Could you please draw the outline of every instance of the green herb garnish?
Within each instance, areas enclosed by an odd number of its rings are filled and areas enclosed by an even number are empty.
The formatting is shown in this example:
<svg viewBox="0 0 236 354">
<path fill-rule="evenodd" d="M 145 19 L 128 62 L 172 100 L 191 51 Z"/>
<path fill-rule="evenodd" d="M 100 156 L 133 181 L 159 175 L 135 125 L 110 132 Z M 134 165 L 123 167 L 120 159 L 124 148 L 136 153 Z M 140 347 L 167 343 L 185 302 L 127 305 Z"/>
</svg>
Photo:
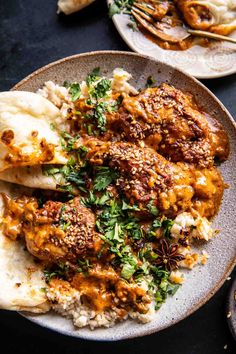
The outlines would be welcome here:
<svg viewBox="0 0 236 354">
<path fill-rule="evenodd" d="M 90 95 L 91 97 L 96 99 L 97 100 L 101 98 L 102 98 L 106 97 L 107 93 L 111 88 L 111 80 L 106 79 L 102 79 L 92 88 L 94 89 L 90 90 Z"/>
<path fill-rule="evenodd" d="M 170 235 L 170 231 L 173 225 L 174 221 L 170 219 L 164 219 L 162 222 L 163 232 L 163 236 L 168 238 Z"/>
<path fill-rule="evenodd" d="M 126 14 L 130 14 L 131 8 L 135 0 L 116 0 L 110 5 L 109 10 L 109 17 L 111 17 L 116 14 L 124 13 Z"/>
<path fill-rule="evenodd" d="M 67 275 L 69 270 L 69 266 L 61 262 L 59 262 L 59 263 L 51 268 L 47 269 L 44 270 L 44 275 L 46 283 L 49 283 L 54 277 L 58 277 L 64 279 L 65 279 Z"/>
<path fill-rule="evenodd" d="M 117 179 L 118 178 L 118 174 L 113 170 L 112 170 L 108 167 L 98 167 L 97 170 L 96 176 L 94 180 L 94 190 L 99 191 L 105 190 L 107 186 Z"/>
<path fill-rule="evenodd" d="M 77 268 L 77 272 L 78 272 L 82 273 L 87 274 L 89 269 L 92 268 L 92 265 L 91 265 L 89 260 L 87 259 L 78 259 L 77 262 L 79 267 Z"/>
<path fill-rule="evenodd" d="M 80 136 L 79 135 L 75 136 L 73 136 L 70 134 L 66 132 L 62 132 L 61 135 L 61 144 L 64 150 L 70 152 L 79 148 L 76 145 L 78 142 L 80 138 Z"/>
<path fill-rule="evenodd" d="M 154 204 L 154 201 L 152 200 L 147 204 L 147 208 L 151 215 L 152 214 L 153 216 L 157 216 L 159 213 L 159 212 L 157 208 Z"/>
<path fill-rule="evenodd" d="M 80 84 L 78 83 L 72 83 L 69 87 L 69 93 L 71 94 L 71 98 L 72 102 L 74 102 L 78 99 L 80 98 L 81 92 Z"/>
<path fill-rule="evenodd" d="M 86 77 L 86 83 L 88 87 L 89 87 L 100 78 L 100 68 L 98 67 L 96 68 L 94 68 L 92 72 Z"/>
<path fill-rule="evenodd" d="M 124 279 L 128 280 L 132 277 L 135 272 L 137 268 L 137 262 L 133 259 L 131 257 L 131 261 L 129 263 L 127 260 L 127 262 L 123 264 L 121 271 L 121 275 Z"/>
<path fill-rule="evenodd" d="M 61 172 L 61 168 L 57 167 L 54 167 L 54 165 L 42 165 L 42 169 L 43 175 L 48 176 L 52 176 Z"/>
</svg>

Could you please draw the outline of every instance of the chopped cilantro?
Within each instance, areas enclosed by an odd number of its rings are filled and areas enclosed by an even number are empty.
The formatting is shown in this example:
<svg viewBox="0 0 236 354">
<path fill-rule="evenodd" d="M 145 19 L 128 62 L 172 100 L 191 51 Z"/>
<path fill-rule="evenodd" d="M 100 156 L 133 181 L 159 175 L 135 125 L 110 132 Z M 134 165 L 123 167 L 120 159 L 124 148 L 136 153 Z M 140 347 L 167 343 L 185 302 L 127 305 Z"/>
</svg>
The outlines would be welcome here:
<svg viewBox="0 0 236 354">
<path fill-rule="evenodd" d="M 129 263 L 125 263 L 122 268 L 121 273 L 121 277 L 125 278 L 123 279 L 129 280 L 135 272 L 136 271 L 137 263 L 134 265 Z"/>
<path fill-rule="evenodd" d="M 80 84 L 78 83 L 72 83 L 69 87 L 69 94 L 70 92 L 72 102 L 74 102 L 78 99 L 80 98 L 81 92 Z"/>
<path fill-rule="evenodd" d="M 94 69 L 93 70 L 86 78 L 86 83 L 88 87 L 89 87 L 100 78 L 100 68 L 98 67 Z"/>
<path fill-rule="evenodd" d="M 109 17 L 111 17 L 116 14 L 125 13 L 130 14 L 130 11 L 132 6 L 135 1 L 136 0 L 114 0 L 114 1 L 109 7 Z"/>
<path fill-rule="evenodd" d="M 151 238 L 156 236 L 156 233 L 157 229 L 160 229 L 162 225 L 162 221 L 158 219 L 156 219 L 156 221 L 155 219 L 149 228 L 149 232 L 148 230 L 147 236 L 150 240 Z"/>
<path fill-rule="evenodd" d="M 169 237 L 170 235 L 170 231 L 173 225 L 174 221 L 170 219 L 165 219 L 162 221 L 163 233 L 164 237 Z"/>
<path fill-rule="evenodd" d="M 152 261 L 156 260 L 157 256 L 158 257 L 156 253 L 154 253 L 152 248 L 150 244 L 147 243 L 145 247 L 139 252 L 139 258 L 142 260 L 147 260 L 151 262 Z"/>
<path fill-rule="evenodd" d="M 78 143 L 80 137 L 79 135 L 75 136 L 75 137 L 66 132 L 62 132 L 61 135 L 62 141 L 61 139 L 61 144 L 64 150 L 70 152 L 77 149 L 76 144 L 77 143 Z"/>
<path fill-rule="evenodd" d="M 88 151 L 88 150 L 85 146 L 81 145 L 80 145 L 78 149 L 78 158 L 80 159 L 85 157 Z"/>
<path fill-rule="evenodd" d="M 157 216 L 159 213 L 159 212 L 157 208 L 154 204 L 154 201 L 152 200 L 147 204 L 147 208 L 151 215 L 152 214 L 153 216 Z"/>
<path fill-rule="evenodd" d="M 144 237 L 144 235 L 141 227 L 137 220 L 134 218 L 129 218 L 128 220 L 123 223 L 123 227 L 127 232 L 128 236 L 132 238 L 134 240 L 139 240 Z"/>
<path fill-rule="evenodd" d="M 151 238 L 156 236 L 156 230 L 162 228 L 163 230 L 163 236 L 168 238 L 170 235 L 170 231 L 173 224 L 174 223 L 173 220 L 165 218 L 166 219 L 161 220 L 159 219 L 155 219 L 152 224 L 150 228 L 149 227 L 148 235 L 147 233 L 148 238 Z"/>
<path fill-rule="evenodd" d="M 161 227 L 162 226 L 162 222 L 160 220 L 156 219 L 156 221 L 155 219 L 152 225 L 154 229 L 155 227 L 156 229 Z"/>
<path fill-rule="evenodd" d="M 138 206 L 134 204 L 132 205 L 128 204 L 123 198 L 122 200 L 122 207 L 121 205 L 122 210 L 129 210 L 138 211 L 140 210 Z"/>
<path fill-rule="evenodd" d="M 91 137 L 92 133 L 92 126 L 93 125 L 89 124 L 87 126 L 87 131 L 88 135 L 90 135 Z"/>
<path fill-rule="evenodd" d="M 118 174 L 113 170 L 112 170 L 108 167 L 98 167 L 96 176 L 94 180 L 94 190 L 99 191 L 105 190 L 108 185 L 118 178 Z"/>
<path fill-rule="evenodd" d="M 92 112 L 84 116 L 93 122 L 101 133 L 106 131 L 105 125 L 106 127 L 106 117 L 105 113 L 116 109 L 116 103 L 113 105 L 108 103 L 100 100 L 106 98 L 108 93 L 111 88 L 111 80 L 104 78 L 100 78 L 100 68 L 95 68 L 92 73 L 88 75 L 86 79 L 86 83 L 88 88 L 89 97 L 87 100 L 87 105 L 91 106 Z M 87 130 L 89 135 L 92 135 L 93 131 L 91 124 L 87 124 Z"/>
<path fill-rule="evenodd" d="M 114 16 L 115 14 L 119 14 L 121 11 L 120 7 L 114 2 L 115 3 L 112 3 L 109 7 L 109 16 L 110 18 Z"/>
<path fill-rule="evenodd" d="M 162 277 L 157 280 L 156 281 L 157 285 L 157 289 L 158 289 L 155 294 L 155 298 L 156 306 L 155 305 L 156 310 L 160 308 L 162 304 L 166 301 L 167 295 L 174 295 L 181 285 L 177 284 L 174 284 L 169 281 L 169 275 L 168 273 L 166 274 L 163 273 Z"/>
<path fill-rule="evenodd" d="M 44 275 L 46 283 L 48 283 L 53 279 L 51 278 L 58 277 L 64 279 L 65 279 L 69 270 L 69 266 L 61 262 L 59 262 L 59 263 L 51 268 L 45 269 L 44 271 Z"/>
<path fill-rule="evenodd" d="M 59 222 L 61 228 L 64 232 L 71 224 L 71 222 L 67 220 L 66 213 L 65 214 L 66 210 L 66 206 L 64 205 L 63 205 L 60 211 L 60 215 Z"/>
<path fill-rule="evenodd" d="M 91 97 L 96 99 L 97 100 L 106 96 L 108 91 L 111 89 L 111 80 L 106 79 L 102 79 L 92 88 L 94 89 L 90 91 L 90 95 Z"/>
<path fill-rule="evenodd" d="M 106 112 L 107 108 L 107 103 L 105 102 L 99 102 L 94 109 L 94 118 L 95 118 L 97 122 L 97 126 L 102 132 L 106 131 L 105 124 L 106 126 L 106 117 L 104 113 Z"/>
<path fill-rule="evenodd" d="M 77 268 L 77 272 L 84 273 L 86 274 L 88 272 L 89 268 L 92 268 L 92 266 L 89 261 L 88 259 L 78 259 L 77 262 L 79 267 Z"/>
<path fill-rule="evenodd" d="M 81 199 L 81 203 L 85 206 L 89 208 L 91 208 L 95 206 L 102 206 L 106 205 L 107 201 L 110 200 L 110 196 L 108 193 L 104 193 L 103 195 L 99 197 L 95 195 L 92 191 L 89 191 L 89 193 L 87 197 L 82 197 Z"/>
<path fill-rule="evenodd" d="M 84 188 L 85 184 L 85 180 L 82 178 L 81 174 L 75 171 L 71 171 L 68 175 L 65 176 L 67 182 L 70 182 L 75 184 L 75 186 L 81 190 L 86 192 L 86 189 Z"/>
<path fill-rule="evenodd" d="M 86 115 L 86 118 L 90 120 L 94 121 L 97 127 L 101 132 L 105 132 L 106 130 L 106 126 L 105 128 L 106 122 L 106 117 L 104 113 L 107 111 L 108 104 L 105 102 L 102 101 L 98 103 L 93 107 L 92 113 Z M 87 125 L 87 130 L 89 135 L 92 135 L 93 132 L 91 123 Z"/>
<path fill-rule="evenodd" d="M 45 176 L 51 176 L 57 174 L 61 172 L 61 168 L 57 167 L 54 167 L 54 165 L 42 165 L 42 171 Z"/>
<path fill-rule="evenodd" d="M 166 288 L 168 294 L 173 296 L 181 286 L 181 284 L 176 284 L 172 283 L 169 281 L 167 286 L 167 290 Z"/>
<path fill-rule="evenodd" d="M 70 198 L 73 198 L 73 190 L 74 190 L 72 185 L 70 184 L 66 184 L 68 185 L 64 185 L 60 186 L 60 190 L 65 192 L 70 193 L 68 194 L 72 197 Z"/>
</svg>

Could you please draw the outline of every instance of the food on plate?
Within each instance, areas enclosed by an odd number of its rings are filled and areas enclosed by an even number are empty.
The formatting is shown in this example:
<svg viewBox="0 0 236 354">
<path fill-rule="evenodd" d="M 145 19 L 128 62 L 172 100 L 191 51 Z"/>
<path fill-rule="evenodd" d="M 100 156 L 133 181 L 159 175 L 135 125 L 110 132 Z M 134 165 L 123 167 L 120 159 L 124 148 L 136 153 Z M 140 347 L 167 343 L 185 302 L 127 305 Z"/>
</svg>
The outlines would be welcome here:
<svg viewBox="0 0 236 354">
<path fill-rule="evenodd" d="M 155 87 L 148 87 L 138 90 L 128 82 L 132 76 L 122 69 L 115 68 L 112 78 L 104 77 L 96 67 L 82 82 L 65 83 L 61 86 L 48 80 L 34 95 L 54 106 L 55 117 L 42 115 L 41 122 L 48 122 L 51 129 L 61 139 L 57 149 L 66 158 L 65 162 L 29 160 L 29 165 L 14 165 L 0 173 L 0 179 L 10 182 L 1 182 L 2 199 L 1 244 L 9 243 L 9 250 L 5 247 L 0 248 L 5 269 L 9 266 L 7 284 L 16 300 L 18 289 L 15 278 L 11 281 L 14 260 L 19 256 L 19 283 L 26 284 L 21 289 L 27 292 L 30 286 L 36 287 L 36 302 L 26 297 L 24 303 L 19 289 L 19 303 L 22 310 L 31 308 L 35 312 L 53 310 L 73 321 L 75 327 L 109 327 L 120 321 L 130 318 L 142 323 L 150 321 L 169 295 L 174 295 L 185 279 L 184 269 L 206 264 L 209 257 L 202 244 L 211 240 L 216 234 L 211 225 L 212 218 L 217 214 L 226 186 L 216 164 L 223 162 L 228 158 L 229 144 L 227 135 L 219 122 L 199 108 L 192 95 L 165 83 Z M 4 294 L 0 291 L 0 304 L 1 308 L 20 309 L 6 304 Z M 33 269 L 31 279 L 24 283 L 28 267 Z M 17 113 L 8 122 L 9 127 L 13 118 L 17 123 Z M 195 243 L 201 242 L 200 252 Z M 154 82 L 150 77 L 147 86 Z M 12 111 L 16 105 L 13 99 Z M 13 249 L 15 257 L 10 257 Z"/>
<path fill-rule="evenodd" d="M 197 1 L 189 0 L 174 0 L 177 7 L 181 12 L 186 22 L 191 28 L 195 29 L 208 31 L 227 36 L 235 30 L 236 30 L 236 2 L 233 0 L 195 0 Z"/>
<path fill-rule="evenodd" d="M 3 235 L 3 228 L 1 226 L 0 235 L 0 264 L 1 268 L 0 277 L 0 308 L 19 311 L 29 311 L 35 313 L 43 313 L 48 311 L 50 307 L 49 301 L 46 296 L 45 289 L 46 285 L 42 266 L 35 262 L 34 258 L 25 248 L 24 242 L 20 241 L 15 241 Z M 15 186 L 4 182 L 0 182 L 1 192 L 13 198 L 14 196 L 18 194 L 19 187 L 13 187 Z M 0 211 L 1 225 L 4 217 L 4 206 L 3 195 L 0 196 Z M 22 188 L 22 193 L 29 193 L 32 191 Z"/>
<path fill-rule="evenodd" d="M 15 167 L 7 169 L 0 173 L 0 180 L 4 181 L 18 184 L 32 188 L 36 188 L 54 190 L 58 190 L 60 185 L 62 187 L 65 181 L 61 173 L 56 174 L 53 176 L 47 173 L 47 165 L 37 165 L 33 166 L 25 166 Z M 57 165 L 56 169 L 62 167 Z M 51 172 L 51 164 L 49 168 Z"/>
<path fill-rule="evenodd" d="M 47 163 L 63 164 L 67 162 L 66 154 L 62 149 L 60 143 L 60 135 L 56 130 L 52 130 L 50 124 L 57 122 L 60 118 L 58 109 L 52 103 L 36 94 L 29 92 L 0 92 L 0 172 L 9 168 L 17 166 L 29 166 L 37 164 L 49 164 Z"/>
<path fill-rule="evenodd" d="M 149 88 L 137 95 L 132 97 L 124 97 L 122 106 L 112 123 L 115 125 L 115 129 L 121 129 L 126 140 L 134 142 L 138 142 L 140 139 L 145 141 L 145 144 L 160 152 L 164 157 L 169 158 L 173 161 L 184 161 L 204 166 L 208 166 L 213 164 L 215 158 L 223 161 L 227 158 L 229 151 L 228 139 L 226 134 L 222 127 L 218 122 L 199 110 L 191 95 L 185 94 L 181 91 L 167 84 L 163 84 L 158 87 Z"/>
<path fill-rule="evenodd" d="M 66 14 L 67 15 L 71 14 L 80 10 L 94 2 L 96 0 L 59 0 L 57 6 L 58 4 L 58 13 L 62 12 Z"/>
<path fill-rule="evenodd" d="M 119 13 L 130 14 L 134 26 L 129 25 L 135 29 L 139 28 L 145 36 L 157 44 L 163 49 L 178 50 L 185 50 L 195 45 L 207 46 L 211 45 L 212 40 L 206 37 L 208 32 L 220 35 L 228 36 L 236 30 L 236 2 L 233 0 L 201 0 L 197 1 L 189 0 L 158 1 L 154 0 L 148 0 L 144 1 L 140 0 L 135 1 L 131 0 L 124 2 L 118 0 L 114 0 L 110 6 L 110 16 Z M 189 33 L 187 29 L 206 31 L 206 36 L 198 37 L 197 33 Z"/>
</svg>

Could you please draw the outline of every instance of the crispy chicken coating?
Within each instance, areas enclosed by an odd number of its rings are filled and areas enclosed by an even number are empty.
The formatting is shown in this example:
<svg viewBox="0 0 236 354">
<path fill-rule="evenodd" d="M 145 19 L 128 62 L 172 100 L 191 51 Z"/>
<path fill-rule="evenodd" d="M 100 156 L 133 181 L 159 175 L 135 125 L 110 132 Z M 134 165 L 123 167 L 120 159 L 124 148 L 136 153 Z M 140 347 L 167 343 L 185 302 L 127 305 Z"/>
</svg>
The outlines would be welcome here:
<svg viewBox="0 0 236 354">
<path fill-rule="evenodd" d="M 35 198 L 26 198 L 13 200 L 8 197 L 5 197 L 7 208 L 4 223 L 4 231 L 7 236 L 14 238 L 22 235 L 25 239 L 27 248 L 31 254 L 42 260 L 50 262 L 55 262 L 67 260 L 72 262 L 76 261 L 79 257 L 83 257 L 96 251 L 99 246 L 100 239 L 95 231 L 95 215 L 88 209 L 81 205 L 78 197 L 67 203 L 51 201 L 46 202 L 42 208 L 38 208 L 38 204 Z"/>
<path fill-rule="evenodd" d="M 149 88 L 143 91 L 137 96 L 124 98 L 122 106 L 111 122 L 111 129 L 120 133 L 123 139 L 136 143 L 144 140 L 145 145 L 152 147 L 165 157 L 175 161 L 183 161 L 204 167 L 213 165 L 215 157 L 222 161 L 227 159 L 229 152 L 229 142 L 226 134 L 219 122 L 205 114 L 200 112 L 191 95 L 184 94 L 183 92 L 167 84 L 163 84 L 159 87 Z"/>
<path fill-rule="evenodd" d="M 157 207 L 161 211 L 167 215 L 173 217 L 180 212 L 193 209 L 197 209 L 202 216 L 210 217 L 214 216 L 218 209 L 222 196 L 224 187 L 222 177 L 216 168 L 198 169 L 192 165 L 184 163 L 173 163 L 167 160 L 150 148 L 138 148 L 135 144 L 127 143 L 115 142 L 117 143 L 105 143 L 93 152 L 90 152 L 88 157 L 91 164 L 106 165 L 118 171 L 120 176 L 116 183 L 120 193 L 124 193 L 131 202 L 136 202 L 145 207 L 152 201 Z"/>
</svg>

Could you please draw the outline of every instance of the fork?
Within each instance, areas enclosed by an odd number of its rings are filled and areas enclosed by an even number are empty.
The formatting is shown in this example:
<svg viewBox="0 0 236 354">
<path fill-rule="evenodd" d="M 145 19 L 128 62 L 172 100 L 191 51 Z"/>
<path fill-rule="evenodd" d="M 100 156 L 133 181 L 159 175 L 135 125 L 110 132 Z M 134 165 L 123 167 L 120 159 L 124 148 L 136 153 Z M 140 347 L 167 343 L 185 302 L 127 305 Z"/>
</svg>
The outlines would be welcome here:
<svg viewBox="0 0 236 354">
<path fill-rule="evenodd" d="M 206 31 L 196 30 L 191 29 L 186 26 L 183 27 L 183 35 L 177 38 L 164 32 L 157 28 L 157 22 L 155 18 L 155 9 L 151 5 L 143 3 L 141 4 L 134 2 L 131 11 L 131 13 L 138 23 L 145 29 L 153 35 L 158 38 L 164 41 L 167 41 L 171 43 L 176 43 L 187 38 L 192 35 L 210 38 L 217 40 L 226 41 L 236 44 L 236 39 Z"/>
</svg>

